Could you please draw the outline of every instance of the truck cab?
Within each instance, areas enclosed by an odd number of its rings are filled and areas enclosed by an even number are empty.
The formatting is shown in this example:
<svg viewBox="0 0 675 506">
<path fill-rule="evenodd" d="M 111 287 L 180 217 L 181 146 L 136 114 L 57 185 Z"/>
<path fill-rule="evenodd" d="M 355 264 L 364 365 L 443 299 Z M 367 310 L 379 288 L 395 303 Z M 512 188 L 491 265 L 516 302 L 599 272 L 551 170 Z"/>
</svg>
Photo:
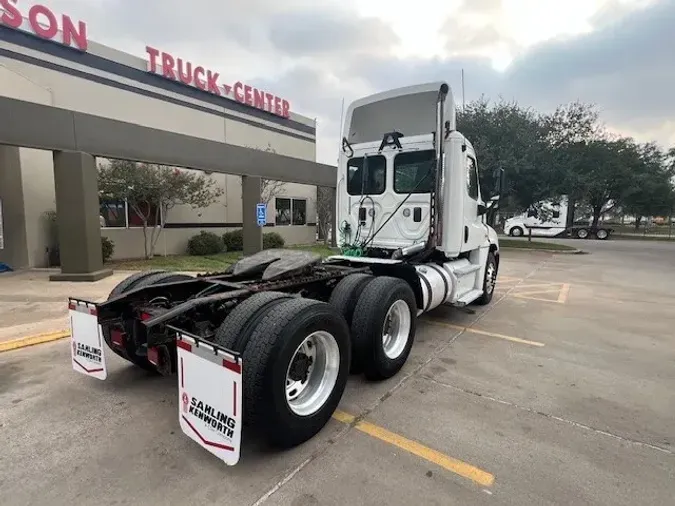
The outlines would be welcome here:
<svg viewBox="0 0 675 506">
<path fill-rule="evenodd" d="M 391 90 L 366 97 L 352 103 L 347 110 L 337 174 L 337 204 L 336 223 L 344 256 L 390 259 L 416 264 L 430 262 L 442 265 L 455 276 L 456 291 L 450 302 L 465 302 L 481 295 L 486 262 L 489 254 L 498 259 L 499 250 L 496 232 L 486 223 L 485 216 L 488 209 L 497 207 L 499 198 L 498 189 L 493 195 L 483 196 L 480 188 L 478 155 L 470 141 L 456 129 L 456 110 L 451 90 L 445 82 L 435 82 Z M 474 282 L 458 283 L 465 274 Z"/>
</svg>

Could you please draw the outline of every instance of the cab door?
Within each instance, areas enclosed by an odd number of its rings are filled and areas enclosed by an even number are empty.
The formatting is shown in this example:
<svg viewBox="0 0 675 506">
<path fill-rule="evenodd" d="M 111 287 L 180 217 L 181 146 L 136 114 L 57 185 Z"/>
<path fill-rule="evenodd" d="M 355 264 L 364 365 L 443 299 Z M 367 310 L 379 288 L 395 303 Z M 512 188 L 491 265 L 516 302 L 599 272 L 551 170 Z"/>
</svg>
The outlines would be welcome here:
<svg viewBox="0 0 675 506">
<path fill-rule="evenodd" d="M 464 200 L 464 222 L 461 251 L 468 251 L 476 249 L 485 244 L 487 237 L 487 229 L 482 221 L 482 216 L 478 216 L 478 205 L 483 203 L 481 196 L 478 173 L 478 168 L 475 154 L 472 149 L 467 149 L 465 159 L 465 172 L 466 180 Z"/>
</svg>

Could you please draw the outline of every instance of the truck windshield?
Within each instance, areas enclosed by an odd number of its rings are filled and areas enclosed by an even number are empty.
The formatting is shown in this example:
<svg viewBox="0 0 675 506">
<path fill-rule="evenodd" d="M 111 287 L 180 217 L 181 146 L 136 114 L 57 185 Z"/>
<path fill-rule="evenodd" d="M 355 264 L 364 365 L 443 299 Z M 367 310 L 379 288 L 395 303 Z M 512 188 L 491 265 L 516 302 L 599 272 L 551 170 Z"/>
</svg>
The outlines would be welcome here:
<svg viewBox="0 0 675 506">
<path fill-rule="evenodd" d="M 432 170 L 435 157 L 434 150 L 421 151 L 402 153 L 397 155 L 394 161 L 394 191 L 398 193 L 430 193 L 433 183 L 433 174 L 428 173 Z"/>
<path fill-rule="evenodd" d="M 349 195 L 375 195 L 382 194 L 385 189 L 386 161 L 385 157 L 381 155 L 368 156 L 367 168 L 364 172 L 364 157 L 356 157 L 349 160 L 347 164 L 347 191 Z"/>
</svg>

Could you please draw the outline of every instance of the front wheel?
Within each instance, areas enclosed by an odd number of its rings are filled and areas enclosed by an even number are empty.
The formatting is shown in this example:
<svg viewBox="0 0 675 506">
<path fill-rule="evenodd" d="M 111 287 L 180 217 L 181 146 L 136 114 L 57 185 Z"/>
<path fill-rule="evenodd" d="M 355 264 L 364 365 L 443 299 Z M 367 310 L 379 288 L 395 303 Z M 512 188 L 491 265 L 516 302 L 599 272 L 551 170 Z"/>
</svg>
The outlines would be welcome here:
<svg viewBox="0 0 675 506">
<path fill-rule="evenodd" d="M 498 269 L 496 259 L 493 252 L 489 252 L 486 264 L 483 285 L 483 294 L 476 300 L 476 304 L 481 305 L 486 305 L 491 302 L 496 284 L 497 274 Z"/>
<path fill-rule="evenodd" d="M 517 226 L 515 227 L 513 227 L 510 232 L 510 235 L 514 237 L 519 237 L 523 236 L 524 232 L 522 228 Z"/>
<path fill-rule="evenodd" d="M 581 228 L 576 231 L 576 237 L 580 239 L 587 239 L 589 234 L 588 230 L 585 228 Z"/>
</svg>

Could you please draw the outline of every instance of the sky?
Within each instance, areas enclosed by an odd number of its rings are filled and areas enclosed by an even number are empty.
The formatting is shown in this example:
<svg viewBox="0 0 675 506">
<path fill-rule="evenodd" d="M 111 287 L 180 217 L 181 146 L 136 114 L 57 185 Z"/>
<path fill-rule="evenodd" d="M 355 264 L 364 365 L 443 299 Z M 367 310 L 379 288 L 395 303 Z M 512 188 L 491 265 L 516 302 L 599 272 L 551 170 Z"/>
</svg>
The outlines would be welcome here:
<svg viewBox="0 0 675 506">
<path fill-rule="evenodd" d="M 618 133 L 633 136 L 641 142 L 656 141 L 664 147 L 675 146 L 675 0 L 281 0 L 189 0 L 41 0 L 49 8 L 87 22 L 89 39 L 144 57 L 147 44 L 221 72 L 224 81 L 243 80 L 290 100 L 292 111 L 317 119 L 317 161 L 336 164 L 342 104 L 384 89 L 443 79 L 449 83 L 458 104 L 480 98 L 516 100 L 521 104 L 547 113 L 561 104 L 577 100 L 596 105 L 607 128 Z M 465 73 L 465 93 L 462 97 L 461 70 Z"/>
</svg>

